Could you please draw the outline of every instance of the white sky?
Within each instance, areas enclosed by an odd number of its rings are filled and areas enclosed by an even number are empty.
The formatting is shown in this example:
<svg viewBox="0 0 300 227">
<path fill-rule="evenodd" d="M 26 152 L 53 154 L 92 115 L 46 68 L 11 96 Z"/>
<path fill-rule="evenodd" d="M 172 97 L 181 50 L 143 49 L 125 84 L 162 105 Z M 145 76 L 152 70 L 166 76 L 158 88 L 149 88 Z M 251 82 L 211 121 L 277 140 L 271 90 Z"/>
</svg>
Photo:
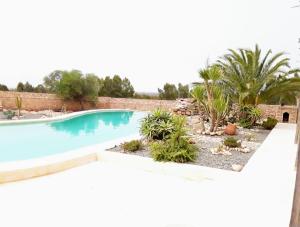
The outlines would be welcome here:
<svg viewBox="0 0 300 227">
<path fill-rule="evenodd" d="M 95 73 L 99 76 L 118 74 L 129 78 L 137 91 L 155 91 L 166 82 L 179 83 L 177 82 L 189 83 L 198 80 L 198 70 L 206 64 L 208 57 L 211 63 L 216 57 L 226 53 L 227 48 L 254 47 L 256 42 L 264 49 L 270 48 L 274 51 L 284 51 L 288 53 L 293 67 L 299 66 L 300 57 L 297 42 L 300 35 L 300 8 L 290 8 L 298 2 L 294 0 L 184 0 L 151 0 L 147 1 L 139 0 L 108 0 L 104 1 L 96 0 L 0 0 L 0 83 L 6 84 L 10 87 L 15 87 L 18 81 L 28 81 L 35 85 L 42 82 L 43 77 L 56 69 L 68 70 L 75 69 L 81 70 L 85 73 Z"/>
</svg>

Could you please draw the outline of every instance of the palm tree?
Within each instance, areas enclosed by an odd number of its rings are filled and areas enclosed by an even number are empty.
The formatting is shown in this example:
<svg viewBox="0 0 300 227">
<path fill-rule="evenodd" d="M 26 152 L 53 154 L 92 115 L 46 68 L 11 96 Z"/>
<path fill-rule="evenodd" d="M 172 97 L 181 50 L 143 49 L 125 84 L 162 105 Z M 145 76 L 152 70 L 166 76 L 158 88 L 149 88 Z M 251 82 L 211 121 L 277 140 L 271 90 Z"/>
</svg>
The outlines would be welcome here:
<svg viewBox="0 0 300 227">
<path fill-rule="evenodd" d="M 289 58 L 284 57 L 284 53 L 281 52 L 271 56 L 272 52 L 269 49 L 266 54 L 262 57 L 261 49 L 256 45 L 255 50 L 245 49 L 239 49 L 236 51 L 229 48 L 229 54 L 224 55 L 218 62 L 217 64 L 222 70 L 224 74 L 221 84 L 226 87 L 226 91 L 231 98 L 233 102 L 237 102 L 241 106 L 247 104 L 256 105 L 267 102 L 272 97 L 282 97 L 288 93 L 292 95 L 300 91 L 300 78 L 291 77 L 291 75 L 299 71 L 300 69 L 290 70 L 289 62 Z"/>
</svg>

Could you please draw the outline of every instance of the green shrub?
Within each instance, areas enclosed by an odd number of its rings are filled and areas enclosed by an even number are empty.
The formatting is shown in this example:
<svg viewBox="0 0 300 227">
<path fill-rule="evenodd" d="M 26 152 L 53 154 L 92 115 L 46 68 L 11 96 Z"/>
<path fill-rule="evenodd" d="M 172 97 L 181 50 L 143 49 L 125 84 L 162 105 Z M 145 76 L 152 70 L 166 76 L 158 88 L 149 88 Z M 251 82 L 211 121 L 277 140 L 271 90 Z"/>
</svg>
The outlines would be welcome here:
<svg viewBox="0 0 300 227">
<path fill-rule="evenodd" d="M 14 112 L 10 110 L 6 111 L 3 112 L 3 113 L 6 117 L 9 121 L 10 120 L 15 116 L 15 112 Z"/>
<path fill-rule="evenodd" d="M 146 117 L 142 120 L 141 128 L 140 130 L 142 135 L 144 135 L 147 139 L 152 140 L 163 140 L 167 139 L 174 130 L 175 126 L 174 120 L 174 116 L 170 113 L 169 112 L 158 109 L 151 113 Z"/>
<path fill-rule="evenodd" d="M 122 148 L 126 151 L 130 152 L 134 152 L 142 149 L 143 146 L 141 141 L 139 140 L 131 140 L 133 141 L 126 142 L 122 144 Z"/>
<path fill-rule="evenodd" d="M 233 137 L 227 137 L 223 142 L 224 145 L 229 147 L 232 148 L 241 147 L 241 143 L 239 143 L 237 139 Z"/>
<path fill-rule="evenodd" d="M 151 143 L 150 148 L 153 159 L 157 161 L 171 161 L 180 163 L 191 162 L 196 160 L 197 156 L 197 147 L 189 142 L 189 138 L 186 134 L 186 129 L 184 128 L 185 120 L 183 117 L 178 116 L 174 118 L 175 128 L 174 132 L 170 136 L 170 138 L 164 141 L 159 141 Z"/>
<path fill-rule="evenodd" d="M 264 128 L 268 130 L 272 130 L 276 125 L 278 122 L 278 120 L 274 118 L 268 117 L 266 121 L 263 121 L 262 125 L 263 127 Z"/>
<path fill-rule="evenodd" d="M 262 111 L 258 108 L 254 106 L 250 105 L 246 105 L 242 107 L 241 106 L 239 120 L 239 125 L 244 128 L 251 128 L 256 125 L 256 122 L 260 119 L 262 115 Z"/>
</svg>

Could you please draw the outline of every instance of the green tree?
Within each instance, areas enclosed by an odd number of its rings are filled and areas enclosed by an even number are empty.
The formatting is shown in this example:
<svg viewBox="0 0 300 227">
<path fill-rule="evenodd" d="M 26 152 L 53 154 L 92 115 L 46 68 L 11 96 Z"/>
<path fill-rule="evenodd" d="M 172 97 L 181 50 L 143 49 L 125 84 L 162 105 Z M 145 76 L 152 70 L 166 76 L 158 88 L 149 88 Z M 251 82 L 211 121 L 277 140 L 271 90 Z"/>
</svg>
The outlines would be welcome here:
<svg viewBox="0 0 300 227">
<path fill-rule="evenodd" d="M 281 52 L 271 56 L 271 49 L 262 57 L 261 50 L 256 44 L 255 50 L 245 49 L 240 49 L 236 51 L 231 49 L 229 50 L 229 54 L 224 55 L 218 62 L 218 64 L 221 68 L 224 74 L 221 84 L 227 89 L 225 89 L 233 101 L 238 103 L 242 106 L 247 104 L 256 105 L 267 102 L 271 99 L 281 100 L 279 99 L 289 94 L 292 96 L 300 91 L 300 78 L 291 77 L 293 74 L 299 72 L 299 69 L 291 70 L 289 64 L 289 58 L 285 57 L 283 52 Z"/>
<path fill-rule="evenodd" d="M 126 97 L 125 98 L 129 97 L 133 97 L 135 93 L 134 89 L 131 83 L 128 78 L 125 77 L 122 81 L 122 97 Z"/>
<path fill-rule="evenodd" d="M 59 82 L 57 92 L 60 96 L 67 100 L 72 100 L 79 101 L 81 105 L 81 108 L 84 109 L 83 105 L 84 101 L 95 102 L 97 101 L 98 94 L 99 90 L 99 86 L 98 79 L 96 76 L 92 75 L 88 75 L 84 76 L 80 71 L 76 70 L 71 70 L 73 71 L 64 71 Z"/>
<path fill-rule="evenodd" d="M 27 92 L 34 92 L 34 87 L 28 82 L 26 82 L 24 86 L 24 91 Z"/>
<path fill-rule="evenodd" d="M 23 92 L 25 88 L 24 89 L 24 84 L 21 82 L 20 81 L 17 85 L 16 91 L 17 90 L 19 92 Z"/>
<path fill-rule="evenodd" d="M 178 98 L 178 91 L 175 85 L 173 84 L 166 83 L 163 88 L 163 91 L 162 89 L 158 89 L 160 99 L 173 100 L 174 100 Z"/>
<path fill-rule="evenodd" d="M 6 85 L 0 84 L 0 91 L 9 91 L 8 87 Z"/>
<path fill-rule="evenodd" d="M 45 87 L 41 84 L 37 85 L 34 89 L 34 92 L 39 93 L 46 93 L 47 91 Z"/>
<path fill-rule="evenodd" d="M 114 97 L 118 97 L 116 98 L 123 97 L 122 94 L 122 78 L 121 80 L 120 76 L 116 75 L 112 78 L 112 85 L 111 96 Z"/>
<path fill-rule="evenodd" d="M 44 85 L 47 91 L 48 92 L 52 93 L 56 93 L 58 88 L 58 85 L 62 77 L 62 75 L 63 71 L 57 70 L 54 71 L 48 75 L 49 76 L 44 77 Z"/>
<path fill-rule="evenodd" d="M 188 83 L 187 85 L 182 85 L 180 82 L 178 85 L 178 94 L 179 98 L 188 98 L 189 96 L 190 90 L 189 92 L 189 87 Z"/>
</svg>

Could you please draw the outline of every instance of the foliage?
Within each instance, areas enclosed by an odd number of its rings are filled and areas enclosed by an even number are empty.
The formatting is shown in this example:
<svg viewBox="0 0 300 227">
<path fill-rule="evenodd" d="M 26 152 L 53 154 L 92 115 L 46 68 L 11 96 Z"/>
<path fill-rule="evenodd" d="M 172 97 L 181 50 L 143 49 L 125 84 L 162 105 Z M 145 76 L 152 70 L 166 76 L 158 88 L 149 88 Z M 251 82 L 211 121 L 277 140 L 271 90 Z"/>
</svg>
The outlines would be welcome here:
<svg viewBox="0 0 300 227">
<path fill-rule="evenodd" d="M 73 70 L 71 71 L 64 71 L 62 74 L 61 80 L 59 82 L 57 92 L 60 96 L 67 100 L 72 100 L 79 101 L 81 105 L 81 106 L 83 110 L 83 102 L 86 101 L 92 102 L 96 102 L 98 95 L 99 88 L 98 79 L 95 75 L 89 74 L 85 76 L 79 71 L 77 70 Z"/>
<path fill-rule="evenodd" d="M 0 84 L 0 91 L 9 91 L 8 87 L 6 85 Z"/>
<path fill-rule="evenodd" d="M 245 49 L 238 49 L 237 51 L 230 49 L 228 54 L 224 55 L 222 59 L 218 61 L 218 64 L 221 68 L 224 74 L 221 84 L 226 87 L 226 91 L 230 96 L 232 100 L 241 106 L 249 104 L 257 106 L 260 103 L 265 103 L 271 99 L 279 101 L 282 97 L 291 96 L 288 98 L 295 98 L 295 95 L 300 92 L 300 78 L 290 76 L 295 74 L 300 69 L 290 70 L 289 62 L 289 58 L 286 58 L 282 52 L 276 54 L 271 57 L 271 50 L 267 51 L 266 55 L 262 57 L 261 50 L 256 44 L 255 50 Z"/>
<path fill-rule="evenodd" d="M 6 111 L 3 112 L 3 113 L 6 117 L 9 121 L 10 120 L 15 116 L 15 112 L 14 112 L 10 110 Z"/>
<path fill-rule="evenodd" d="M 59 70 L 54 70 L 56 71 L 51 72 L 48 76 L 44 77 L 44 84 L 47 91 L 51 93 L 57 93 L 58 91 L 58 87 L 60 80 L 61 80 L 63 71 Z"/>
<path fill-rule="evenodd" d="M 103 79 L 102 78 L 98 80 L 100 88 L 99 91 L 99 96 L 116 97 L 133 97 L 135 92 L 133 87 L 131 83 L 128 78 L 125 77 L 123 80 L 117 75 L 116 75 L 112 78 L 111 78 L 108 76 Z"/>
<path fill-rule="evenodd" d="M 241 127 L 246 128 L 251 128 L 256 125 L 256 122 L 260 119 L 262 115 L 262 111 L 258 108 L 254 106 L 250 105 L 243 105 L 240 110 L 239 123 Z"/>
<path fill-rule="evenodd" d="M 142 149 L 143 145 L 141 141 L 139 140 L 131 140 L 133 141 L 126 142 L 122 144 L 122 148 L 126 151 L 130 152 L 134 152 L 139 150 Z"/>
<path fill-rule="evenodd" d="M 169 100 L 174 100 L 178 98 L 178 91 L 175 85 L 173 84 L 166 83 L 163 88 L 164 89 L 158 89 L 158 91 L 160 99 Z"/>
<path fill-rule="evenodd" d="M 19 92 L 34 92 L 34 87 L 28 82 L 27 81 L 24 85 L 22 82 L 19 82 L 17 86 L 17 89 L 15 89 Z"/>
<path fill-rule="evenodd" d="M 34 89 L 34 92 L 39 93 L 47 93 L 47 91 L 45 87 L 41 84 L 37 85 Z"/>
<path fill-rule="evenodd" d="M 213 65 L 199 71 L 200 78 L 205 82 L 196 85 L 193 89 L 191 93 L 192 96 L 197 102 L 200 107 L 205 110 L 207 116 L 209 116 L 210 122 L 210 132 L 216 131 L 221 121 L 225 118 L 228 113 L 229 109 L 229 100 L 225 93 L 223 89 L 219 84 L 219 82 L 223 76 L 222 72 L 218 66 Z"/>
<path fill-rule="evenodd" d="M 178 97 L 181 98 L 188 98 L 190 93 L 189 85 L 188 84 L 186 85 L 182 85 L 180 82 L 178 85 Z"/>
<path fill-rule="evenodd" d="M 135 93 L 133 98 L 138 99 L 151 99 L 155 100 L 159 99 L 158 95 L 154 94 L 137 93 Z"/>
<path fill-rule="evenodd" d="M 190 144 L 189 139 L 186 134 L 186 129 L 184 128 L 185 122 L 185 118 L 177 116 L 175 119 L 175 131 L 171 134 L 170 138 L 164 141 L 158 141 L 151 143 L 150 148 L 152 157 L 157 161 L 170 161 L 182 163 L 188 162 L 195 161 L 197 156 L 197 149 L 194 144 Z"/>
<path fill-rule="evenodd" d="M 234 148 L 241 147 L 241 143 L 239 142 L 238 141 L 236 138 L 232 137 L 227 137 L 223 142 L 224 145 L 230 147 L 230 148 Z"/>
<path fill-rule="evenodd" d="M 152 140 L 163 140 L 167 139 L 174 130 L 175 128 L 174 116 L 170 113 L 166 111 L 159 109 L 157 109 L 151 113 L 146 116 L 142 121 L 141 128 L 141 134 L 145 136 L 147 139 Z"/>
<path fill-rule="evenodd" d="M 263 121 L 262 126 L 264 129 L 271 130 L 275 127 L 278 122 L 278 120 L 274 118 L 268 117 L 266 121 Z"/>
<path fill-rule="evenodd" d="M 256 136 L 254 136 L 256 135 L 250 132 L 248 133 L 246 133 L 244 137 L 246 139 L 244 140 L 251 141 L 255 141 Z"/>
<path fill-rule="evenodd" d="M 17 96 L 15 102 L 16 102 L 16 106 L 18 110 L 18 117 L 22 116 L 21 115 L 21 110 L 23 102 L 21 97 L 19 96 Z"/>
</svg>

